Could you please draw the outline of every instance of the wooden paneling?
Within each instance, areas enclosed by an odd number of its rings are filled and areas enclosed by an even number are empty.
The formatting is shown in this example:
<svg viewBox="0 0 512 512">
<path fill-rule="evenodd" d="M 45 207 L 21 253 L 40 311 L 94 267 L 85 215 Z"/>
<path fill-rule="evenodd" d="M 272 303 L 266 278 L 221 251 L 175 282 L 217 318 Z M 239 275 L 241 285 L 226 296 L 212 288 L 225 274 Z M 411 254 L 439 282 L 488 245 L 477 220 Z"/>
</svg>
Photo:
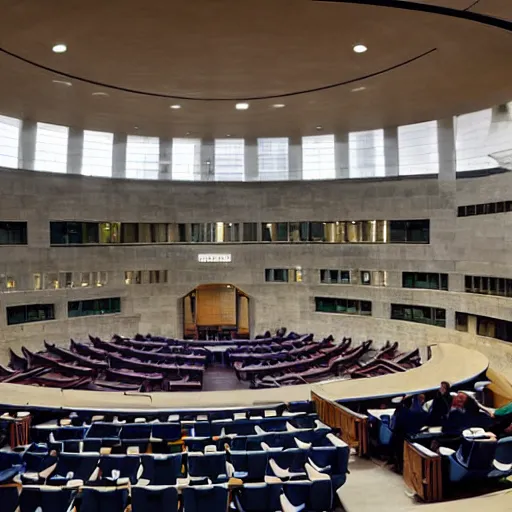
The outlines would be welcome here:
<svg viewBox="0 0 512 512">
<path fill-rule="evenodd" d="M 238 295 L 238 335 L 248 335 L 250 330 L 249 325 L 249 301 L 248 297 L 242 295 Z"/>
<path fill-rule="evenodd" d="M 352 448 L 356 448 L 358 455 L 363 456 L 368 453 L 368 440 L 367 417 L 356 413 L 345 407 L 333 401 L 327 400 L 312 392 L 310 397 L 315 403 L 317 412 L 321 421 L 334 428 L 339 428 L 341 431 L 341 438 Z"/>
<path fill-rule="evenodd" d="M 201 286 L 196 289 L 196 324 L 199 326 L 236 326 L 236 290 L 234 287 L 225 285 L 212 285 L 210 286 Z"/>
<path fill-rule="evenodd" d="M 416 495 L 426 502 L 440 501 L 442 498 L 442 465 L 440 456 L 432 452 L 432 456 L 408 442 L 404 441 L 404 466 L 403 473 L 404 481 L 407 487 L 414 491 Z"/>
<path fill-rule="evenodd" d="M 196 330 L 193 312 L 192 309 L 192 299 L 190 295 L 187 295 L 183 300 L 183 307 L 184 329 L 184 336 L 193 336 Z"/>
</svg>

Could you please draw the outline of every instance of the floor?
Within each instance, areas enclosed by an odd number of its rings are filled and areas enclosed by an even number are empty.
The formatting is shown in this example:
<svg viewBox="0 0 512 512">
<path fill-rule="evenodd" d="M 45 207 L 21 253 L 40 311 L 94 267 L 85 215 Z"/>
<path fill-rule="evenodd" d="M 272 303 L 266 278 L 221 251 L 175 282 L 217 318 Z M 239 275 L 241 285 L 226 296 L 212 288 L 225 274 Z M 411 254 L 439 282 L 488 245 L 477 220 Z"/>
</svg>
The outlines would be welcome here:
<svg viewBox="0 0 512 512">
<path fill-rule="evenodd" d="M 338 495 L 342 503 L 345 512 L 363 512 L 367 511 L 376 512 L 406 511 L 421 505 L 407 495 L 402 476 L 395 473 L 381 463 L 355 457 L 350 463 L 349 467 L 350 473 L 345 484 L 338 490 Z"/>
<path fill-rule="evenodd" d="M 216 391 L 249 389 L 249 382 L 242 382 L 237 379 L 235 371 L 231 368 L 226 367 L 220 364 L 214 363 L 207 368 L 203 378 L 203 391 Z"/>
</svg>

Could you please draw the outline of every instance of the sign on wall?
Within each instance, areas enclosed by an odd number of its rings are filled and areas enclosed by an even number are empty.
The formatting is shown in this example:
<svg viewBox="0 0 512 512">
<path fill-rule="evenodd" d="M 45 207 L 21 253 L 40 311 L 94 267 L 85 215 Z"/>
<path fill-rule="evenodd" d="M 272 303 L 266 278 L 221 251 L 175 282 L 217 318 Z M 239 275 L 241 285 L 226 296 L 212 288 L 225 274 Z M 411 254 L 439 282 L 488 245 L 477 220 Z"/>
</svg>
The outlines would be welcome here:
<svg viewBox="0 0 512 512">
<path fill-rule="evenodd" d="M 209 263 L 228 263 L 232 261 L 232 255 L 230 254 L 220 254 L 216 253 L 218 254 L 198 254 L 198 262 Z"/>
</svg>

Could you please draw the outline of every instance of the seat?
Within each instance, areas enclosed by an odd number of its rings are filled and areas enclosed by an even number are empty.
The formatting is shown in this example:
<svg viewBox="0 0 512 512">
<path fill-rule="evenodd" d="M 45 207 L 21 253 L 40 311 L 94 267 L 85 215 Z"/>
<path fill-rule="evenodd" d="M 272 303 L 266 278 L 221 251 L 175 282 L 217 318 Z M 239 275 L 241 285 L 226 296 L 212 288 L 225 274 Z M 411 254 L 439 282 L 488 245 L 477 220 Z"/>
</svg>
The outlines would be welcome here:
<svg viewBox="0 0 512 512">
<path fill-rule="evenodd" d="M 98 466 L 100 474 L 100 479 L 95 480 L 91 479 L 95 484 L 104 485 L 111 485 L 122 479 L 120 483 L 124 483 L 123 479 L 128 479 L 131 484 L 135 484 L 138 479 L 139 468 L 141 465 L 140 457 L 136 455 L 105 455 L 100 457 Z"/>
<path fill-rule="evenodd" d="M 50 440 L 53 441 L 79 440 L 83 439 L 86 433 L 87 429 L 84 427 L 67 426 L 55 429 L 50 435 Z"/>
<path fill-rule="evenodd" d="M 218 483 L 227 481 L 228 477 L 227 461 L 225 452 L 203 453 L 192 452 L 188 454 L 188 472 L 191 477 L 207 477 L 214 483 Z"/>
<path fill-rule="evenodd" d="M 512 474 L 512 435 L 499 440 L 496 448 L 495 457 L 492 463 L 493 467 L 487 477 L 494 478 L 506 477 Z"/>
<path fill-rule="evenodd" d="M 233 500 L 235 508 L 238 512 L 274 512 L 280 510 L 280 495 L 283 487 L 279 484 L 255 483 L 244 483 L 243 487 L 237 488 L 233 491 Z"/>
<path fill-rule="evenodd" d="M 144 486 L 146 487 L 133 486 L 131 489 L 131 496 L 132 512 L 176 512 L 178 509 L 178 492 L 176 487 L 170 486 Z"/>
<path fill-rule="evenodd" d="M 35 512 L 39 506 L 43 512 L 67 512 L 71 507 L 76 495 L 75 489 L 46 486 L 35 486 L 27 485 L 23 487 L 19 500 L 20 512 Z"/>
<path fill-rule="evenodd" d="M 155 485 L 159 486 L 166 485 L 176 485 L 176 479 L 181 476 L 182 458 L 181 452 L 176 454 L 166 455 L 142 455 L 140 458 L 142 465 L 142 474 L 139 479 L 139 484 L 143 482 L 149 485 Z"/>
<path fill-rule="evenodd" d="M 0 452 L 0 484 L 6 484 L 10 482 L 18 473 L 24 469 L 24 466 L 22 458 L 20 454 L 11 452 Z"/>
<path fill-rule="evenodd" d="M 164 441 L 165 442 L 172 442 L 181 439 L 181 427 L 180 423 L 154 423 L 153 426 L 151 436 L 151 441 L 154 442 Z"/>
<path fill-rule="evenodd" d="M 96 422 L 91 425 L 86 434 L 86 439 L 101 439 L 104 446 L 111 446 L 120 442 L 120 433 L 123 425 L 116 423 Z"/>
<path fill-rule="evenodd" d="M 269 454 L 269 458 L 273 459 L 278 466 L 282 468 L 286 468 L 292 473 L 298 473 L 300 474 L 304 472 L 304 465 L 307 460 L 307 456 L 308 452 L 301 450 L 297 448 L 292 448 L 277 452 L 272 452 Z"/>
<path fill-rule="evenodd" d="M 128 489 L 122 488 L 91 488 L 85 487 L 82 491 L 82 501 L 80 509 L 80 512 L 124 512 L 128 502 Z"/>
<path fill-rule="evenodd" d="M 54 485 L 65 485 L 67 481 L 74 479 L 81 480 L 85 482 L 89 480 L 95 469 L 99 461 L 99 453 L 93 453 L 71 454 L 61 453 L 60 455 L 55 469 L 47 480 L 47 483 Z"/>
<path fill-rule="evenodd" d="M 120 433 L 120 437 L 122 441 L 130 441 L 149 442 L 151 435 L 153 425 L 146 423 L 134 423 L 132 424 L 127 424 L 123 426 Z"/>
<path fill-rule="evenodd" d="M 287 468 L 280 467 L 272 457 L 269 461 L 269 467 L 274 476 L 284 481 L 289 480 L 293 478 L 305 478 L 307 473 L 303 472 L 292 472 Z"/>
<path fill-rule="evenodd" d="M 5 485 L 0 486 L 0 498 L 1 508 L 2 512 L 13 512 L 17 511 L 19 499 L 18 486 L 13 484 L 3 486 Z"/>
<path fill-rule="evenodd" d="M 183 489 L 184 508 L 186 512 L 202 512 L 206 511 L 211 512 L 226 512 L 228 504 L 228 488 L 221 486 L 196 486 Z"/>
<path fill-rule="evenodd" d="M 313 512 L 320 512 L 332 510 L 333 497 L 332 486 L 330 480 L 321 479 L 321 480 L 310 481 L 306 480 L 294 481 L 283 483 L 283 492 L 281 495 L 281 502 L 283 511 L 296 511 L 305 510 Z"/>
</svg>

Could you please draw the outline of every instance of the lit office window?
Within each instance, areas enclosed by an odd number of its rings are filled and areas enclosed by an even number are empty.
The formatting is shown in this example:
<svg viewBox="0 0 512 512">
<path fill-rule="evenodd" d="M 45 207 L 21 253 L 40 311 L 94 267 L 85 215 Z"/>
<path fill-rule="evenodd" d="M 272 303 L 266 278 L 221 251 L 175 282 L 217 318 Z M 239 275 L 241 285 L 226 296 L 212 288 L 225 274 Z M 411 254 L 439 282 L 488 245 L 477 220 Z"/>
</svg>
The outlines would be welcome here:
<svg viewBox="0 0 512 512">
<path fill-rule="evenodd" d="M 244 177 L 245 163 L 245 143 L 244 139 L 234 139 L 229 138 L 225 139 L 215 139 L 214 152 L 215 181 L 243 181 Z"/>
<path fill-rule="evenodd" d="M 399 175 L 415 175 L 439 173 L 439 162 L 437 132 L 437 123 L 435 120 L 416 124 L 401 126 L 398 129 Z"/>
<path fill-rule="evenodd" d="M 14 168 L 18 168 L 18 158 L 21 121 L 18 119 L 9 117 L 0 115 L 0 167 Z"/>
<path fill-rule="evenodd" d="M 289 143 L 288 138 L 258 138 L 258 161 L 259 179 L 263 181 L 284 180 L 288 179 L 289 159 Z"/>
<path fill-rule="evenodd" d="M 172 142 L 172 156 L 171 160 L 172 170 L 172 180 L 181 180 L 192 181 L 196 180 L 200 177 L 201 163 L 201 158 L 200 154 L 201 150 L 201 139 L 174 138 Z"/>
<path fill-rule="evenodd" d="M 112 172 L 113 133 L 84 130 L 83 152 L 82 163 L 82 174 L 91 176 L 112 177 Z"/>
<path fill-rule="evenodd" d="M 147 137 L 128 135 L 127 138 L 126 161 L 126 177 L 138 179 L 158 179 L 159 163 L 160 156 L 159 153 L 159 137 Z"/>
<path fill-rule="evenodd" d="M 37 123 L 35 159 L 35 170 L 64 173 L 67 173 L 68 132 L 69 127 L 44 123 Z"/>
<path fill-rule="evenodd" d="M 379 129 L 370 131 L 352 132 L 349 135 L 349 174 L 350 178 L 365 178 L 385 176 L 384 137 L 384 130 Z"/>
<path fill-rule="evenodd" d="M 335 178 L 335 140 L 334 135 L 309 136 L 302 138 L 302 161 L 303 171 L 302 175 L 304 180 L 321 179 L 331 179 Z"/>
</svg>

